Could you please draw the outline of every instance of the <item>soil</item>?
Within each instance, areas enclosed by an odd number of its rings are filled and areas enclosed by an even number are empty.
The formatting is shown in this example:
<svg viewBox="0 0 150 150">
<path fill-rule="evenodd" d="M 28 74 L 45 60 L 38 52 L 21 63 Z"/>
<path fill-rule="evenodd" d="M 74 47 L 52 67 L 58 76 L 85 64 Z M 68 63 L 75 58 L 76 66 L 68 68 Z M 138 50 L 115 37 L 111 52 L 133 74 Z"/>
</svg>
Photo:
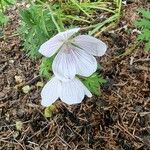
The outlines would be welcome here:
<svg viewBox="0 0 150 150">
<path fill-rule="evenodd" d="M 98 58 L 99 63 L 103 66 L 103 69 L 99 71 L 108 82 L 104 84 L 101 90 L 101 96 L 94 96 L 91 98 L 85 98 L 81 104 L 71 105 L 70 106 L 59 101 L 57 101 L 57 108 L 50 119 L 43 116 L 44 109 L 40 104 L 41 99 L 40 94 L 42 88 L 36 85 L 39 82 L 43 82 L 43 79 L 39 77 L 39 67 L 40 61 L 31 60 L 22 50 L 23 49 L 21 40 L 14 32 L 18 25 L 18 10 L 15 6 L 8 13 L 10 17 L 10 21 L 5 29 L 5 35 L 0 38 L 0 123 L 0 149 L 3 150 L 149 150 L 150 148 L 150 54 L 144 51 L 143 44 L 137 47 L 135 42 L 137 33 L 135 29 L 134 22 L 138 17 L 136 10 L 140 7 L 149 7 L 150 3 L 146 1 L 133 0 L 128 2 L 122 9 L 122 17 L 118 25 L 106 32 L 106 31 L 101 34 L 99 38 L 108 44 L 108 49 L 106 55 L 101 58 Z M 22 88 L 28 85 L 31 91 L 23 92 Z M 16 128 L 16 124 L 20 124 L 21 128 L 20 129 Z M 44 85 L 46 82 L 44 79 Z"/>
</svg>

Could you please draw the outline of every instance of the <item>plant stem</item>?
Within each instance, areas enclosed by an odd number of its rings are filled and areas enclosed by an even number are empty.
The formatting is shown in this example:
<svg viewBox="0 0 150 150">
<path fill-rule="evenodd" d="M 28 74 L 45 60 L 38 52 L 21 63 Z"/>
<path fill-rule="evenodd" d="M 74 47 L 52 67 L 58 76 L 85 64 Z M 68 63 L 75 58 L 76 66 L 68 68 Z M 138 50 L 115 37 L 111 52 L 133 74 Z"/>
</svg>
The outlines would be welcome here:
<svg viewBox="0 0 150 150">
<path fill-rule="evenodd" d="M 34 5 L 34 2 L 32 0 L 28 0 L 29 4 Z"/>
<path fill-rule="evenodd" d="M 0 0 L 1 8 L 3 14 L 5 10 L 4 9 L 3 3 L 2 0 Z"/>
<path fill-rule="evenodd" d="M 117 16 L 117 14 L 114 14 L 114 15 L 110 17 L 101 23 L 98 23 L 95 27 L 89 34 L 92 35 L 94 34 L 101 28 L 105 25 L 112 22 L 116 20 Z"/>
<path fill-rule="evenodd" d="M 118 21 L 119 21 L 121 13 L 122 0 L 116 0 L 116 4 L 118 17 Z"/>
<path fill-rule="evenodd" d="M 45 5 L 45 7 L 47 7 L 49 9 L 52 20 L 56 27 L 58 32 L 61 32 L 61 30 L 53 14 L 54 14 L 49 4 L 45 3 L 40 0 L 36 0 L 43 5 Z"/>
<path fill-rule="evenodd" d="M 115 62 L 121 61 L 122 60 L 127 56 L 128 56 L 133 53 L 136 49 L 136 48 L 139 44 L 139 42 L 133 44 L 131 44 L 126 48 L 125 53 L 122 54 L 112 59 L 108 62 L 107 61 L 106 65 L 109 65 Z"/>
<path fill-rule="evenodd" d="M 53 14 L 53 12 L 49 4 L 48 6 L 49 11 L 50 9 L 50 13 L 52 20 L 56 27 L 58 32 L 61 32 L 59 25 L 57 23 Z"/>
<path fill-rule="evenodd" d="M 76 2 L 74 1 L 76 0 L 71 0 L 71 2 L 77 6 L 84 14 L 85 12 L 85 15 L 88 15 L 86 16 L 90 18 L 90 16 L 80 5 Z"/>
<path fill-rule="evenodd" d="M 45 23 L 44 19 L 44 15 L 42 11 L 42 19 L 43 27 L 45 28 L 43 28 L 46 35 L 49 37 L 49 36 Z"/>
</svg>

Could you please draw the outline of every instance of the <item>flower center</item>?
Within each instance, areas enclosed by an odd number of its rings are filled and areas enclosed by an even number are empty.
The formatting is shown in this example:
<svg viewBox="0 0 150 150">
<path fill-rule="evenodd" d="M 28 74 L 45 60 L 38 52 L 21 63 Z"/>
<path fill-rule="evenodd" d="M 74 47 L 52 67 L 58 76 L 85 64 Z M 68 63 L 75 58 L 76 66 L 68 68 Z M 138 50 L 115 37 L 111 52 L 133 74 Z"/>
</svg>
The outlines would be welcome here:
<svg viewBox="0 0 150 150">
<path fill-rule="evenodd" d="M 72 49 L 71 45 L 72 45 L 73 40 L 72 39 L 68 39 L 64 41 L 62 47 L 62 52 L 67 53 L 67 54 L 71 53 Z"/>
</svg>

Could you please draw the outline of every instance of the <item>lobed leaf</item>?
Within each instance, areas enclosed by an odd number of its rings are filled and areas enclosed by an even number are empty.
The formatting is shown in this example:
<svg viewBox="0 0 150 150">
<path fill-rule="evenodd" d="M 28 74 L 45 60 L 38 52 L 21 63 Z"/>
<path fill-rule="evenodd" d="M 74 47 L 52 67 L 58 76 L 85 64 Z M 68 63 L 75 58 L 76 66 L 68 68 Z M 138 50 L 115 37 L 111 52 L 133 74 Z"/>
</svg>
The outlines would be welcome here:
<svg viewBox="0 0 150 150">
<path fill-rule="evenodd" d="M 105 78 L 104 80 L 102 76 L 96 73 L 95 73 L 89 77 L 85 78 L 82 78 L 82 80 L 86 87 L 94 94 L 98 96 L 99 94 L 100 96 L 100 88 L 102 85 L 102 84 L 106 83 L 106 82 Z"/>
<path fill-rule="evenodd" d="M 44 58 L 43 57 L 42 62 L 40 66 L 40 75 L 49 79 L 51 78 L 52 74 L 51 75 L 52 68 L 52 64 L 54 57 L 53 55 L 52 57 L 48 58 Z"/>
<path fill-rule="evenodd" d="M 139 9 L 138 12 L 142 14 L 143 17 L 150 19 L 150 10 L 147 9 L 147 10 L 143 8 Z"/>
<path fill-rule="evenodd" d="M 145 49 L 146 51 L 150 51 L 150 39 L 145 45 Z"/>
<path fill-rule="evenodd" d="M 145 19 L 141 19 L 135 23 L 137 27 L 141 28 L 146 27 L 146 28 L 150 28 L 150 21 Z"/>
<path fill-rule="evenodd" d="M 146 50 L 144 51 L 149 51 L 150 49 L 150 10 L 141 8 L 141 9 L 138 10 L 139 14 L 140 12 L 142 17 L 138 20 L 135 22 L 135 24 L 139 29 L 140 27 L 141 32 L 142 33 L 138 35 L 137 40 L 144 43 L 145 45 L 144 49 Z"/>
<path fill-rule="evenodd" d="M 38 50 L 41 44 L 45 42 L 47 40 L 57 32 L 56 29 L 55 25 L 53 24 L 49 10 L 45 8 L 44 9 L 42 5 L 32 5 L 30 7 L 20 11 L 21 21 L 21 25 L 18 31 L 21 36 L 23 40 L 23 43 L 24 49 L 31 58 L 36 58 L 40 56 Z"/>
</svg>

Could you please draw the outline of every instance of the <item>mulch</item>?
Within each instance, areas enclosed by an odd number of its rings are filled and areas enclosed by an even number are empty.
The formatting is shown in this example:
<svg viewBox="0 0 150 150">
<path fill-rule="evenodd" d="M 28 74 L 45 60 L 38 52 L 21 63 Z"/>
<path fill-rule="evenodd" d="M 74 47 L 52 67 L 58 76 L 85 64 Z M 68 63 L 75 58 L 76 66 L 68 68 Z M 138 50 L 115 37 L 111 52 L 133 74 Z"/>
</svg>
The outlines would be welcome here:
<svg viewBox="0 0 150 150">
<path fill-rule="evenodd" d="M 0 38 L 0 123 L 0 149 L 3 150 L 84 150 L 150 150 L 150 57 L 149 53 L 144 51 L 143 44 L 135 47 L 136 36 L 137 34 L 135 29 L 134 22 L 138 17 L 136 10 L 141 6 L 146 7 L 150 7 L 149 2 L 138 1 L 134 0 L 123 7 L 122 16 L 118 25 L 111 30 L 103 32 L 99 38 L 106 42 L 108 45 L 108 49 L 106 55 L 97 59 L 102 66 L 102 70 L 98 70 L 108 82 L 103 85 L 100 96 L 93 96 L 91 99 L 85 98 L 81 104 L 72 105 L 68 105 L 59 101 L 56 102 L 57 109 L 53 113 L 52 118 L 45 118 L 43 114 L 44 109 L 40 104 L 40 95 L 41 87 L 37 86 L 37 82 L 46 82 L 45 80 L 39 77 L 39 70 L 40 60 L 32 60 L 24 53 L 21 40 L 14 32 L 18 25 L 18 16 L 16 7 L 13 7 L 10 12 L 8 12 L 11 19 L 5 30 L 5 35 Z M 25 94 L 21 88 L 27 85 L 30 85 L 30 91 Z M 20 120 L 22 123 L 22 128 L 18 131 L 15 124 Z"/>
</svg>

